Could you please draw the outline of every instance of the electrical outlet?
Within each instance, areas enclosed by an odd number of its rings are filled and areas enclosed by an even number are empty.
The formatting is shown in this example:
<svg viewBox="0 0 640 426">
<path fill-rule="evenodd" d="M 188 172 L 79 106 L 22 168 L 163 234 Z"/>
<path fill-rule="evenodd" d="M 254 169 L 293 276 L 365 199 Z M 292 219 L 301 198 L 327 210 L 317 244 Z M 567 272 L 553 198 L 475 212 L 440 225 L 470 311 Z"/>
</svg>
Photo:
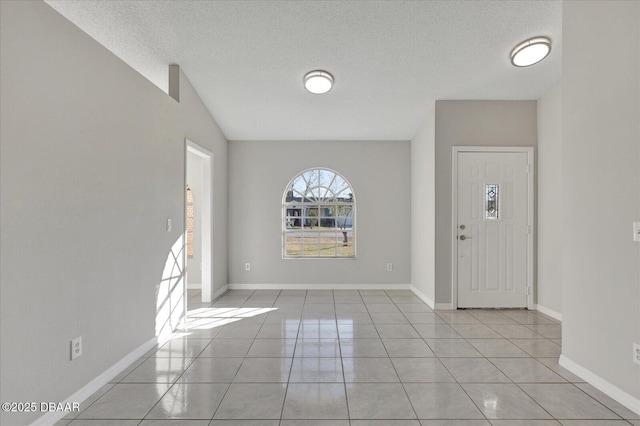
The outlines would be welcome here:
<svg viewBox="0 0 640 426">
<path fill-rule="evenodd" d="M 73 360 L 81 356 L 82 354 L 82 338 L 81 336 L 71 340 L 71 360 Z"/>
<path fill-rule="evenodd" d="M 633 240 L 636 242 L 640 242 L 640 222 L 634 222 L 633 225 Z"/>
<path fill-rule="evenodd" d="M 391 263 L 387 263 L 387 268 L 386 266 L 387 271 L 393 271 L 393 264 Z"/>
<path fill-rule="evenodd" d="M 250 271 L 251 269 L 251 264 L 249 263 L 245 263 L 245 271 Z"/>
<path fill-rule="evenodd" d="M 640 365 L 640 344 L 634 343 L 633 346 L 633 359 L 635 363 Z"/>
</svg>

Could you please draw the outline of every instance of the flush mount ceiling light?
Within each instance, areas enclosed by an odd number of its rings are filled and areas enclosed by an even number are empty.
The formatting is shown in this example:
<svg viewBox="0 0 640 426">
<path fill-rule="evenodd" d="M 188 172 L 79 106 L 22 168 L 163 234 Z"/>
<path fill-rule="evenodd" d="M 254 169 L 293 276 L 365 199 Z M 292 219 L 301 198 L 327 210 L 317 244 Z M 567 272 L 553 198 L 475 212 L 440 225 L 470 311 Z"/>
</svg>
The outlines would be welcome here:
<svg viewBox="0 0 640 426">
<path fill-rule="evenodd" d="M 328 72 L 319 70 L 315 70 L 308 73 L 303 77 L 304 85 L 307 91 L 314 94 L 322 94 L 326 93 L 331 90 L 334 80 L 332 75 Z"/>
<path fill-rule="evenodd" d="M 546 37 L 534 37 L 523 42 L 516 46 L 512 51 L 510 56 L 512 65 L 519 67 L 526 67 L 537 63 L 543 60 L 549 53 L 551 49 L 551 40 Z"/>
</svg>

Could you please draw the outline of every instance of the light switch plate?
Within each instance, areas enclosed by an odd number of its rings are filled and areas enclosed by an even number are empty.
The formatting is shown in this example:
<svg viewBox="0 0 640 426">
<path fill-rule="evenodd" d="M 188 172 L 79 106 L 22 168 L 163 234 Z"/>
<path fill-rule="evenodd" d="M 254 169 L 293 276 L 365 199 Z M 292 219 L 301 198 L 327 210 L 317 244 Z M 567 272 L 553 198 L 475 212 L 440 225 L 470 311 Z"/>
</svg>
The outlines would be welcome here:
<svg viewBox="0 0 640 426">
<path fill-rule="evenodd" d="M 636 242 L 640 242 L 640 222 L 634 222 L 633 225 L 633 240 Z"/>
</svg>

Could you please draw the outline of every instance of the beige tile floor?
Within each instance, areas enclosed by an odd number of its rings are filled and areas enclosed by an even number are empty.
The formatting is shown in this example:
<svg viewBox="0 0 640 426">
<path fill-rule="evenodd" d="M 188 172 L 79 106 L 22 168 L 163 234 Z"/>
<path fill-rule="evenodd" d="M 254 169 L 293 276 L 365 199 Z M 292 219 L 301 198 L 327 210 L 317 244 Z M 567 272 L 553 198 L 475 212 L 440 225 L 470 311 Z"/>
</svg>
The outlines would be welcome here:
<svg viewBox="0 0 640 426">
<path fill-rule="evenodd" d="M 183 335 L 148 353 L 83 404 L 78 417 L 62 420 L 59 425 L 79 425 L 294 426 L 510 426 L 609 426 L 640 425 L 639 417 L 559 366 L 561 328 L 558 322 L 531 310 L 483 310 L 433 311 L 408 291 L 230 291 L 209 306 L 199 303 L 199 292 L 189 291 L 189 324 Z"/>
</svg>

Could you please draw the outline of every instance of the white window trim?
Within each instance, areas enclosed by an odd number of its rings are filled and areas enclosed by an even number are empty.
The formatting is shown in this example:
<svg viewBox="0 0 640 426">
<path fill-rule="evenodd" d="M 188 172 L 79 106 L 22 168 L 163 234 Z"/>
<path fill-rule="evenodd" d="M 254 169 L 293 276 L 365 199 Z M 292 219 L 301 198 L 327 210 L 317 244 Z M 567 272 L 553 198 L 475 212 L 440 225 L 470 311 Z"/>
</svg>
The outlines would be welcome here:
<svg viewBox="0 0 640 426">
<path fill-rule="evenodd" d="M 281 231 L 282 239 L 281 243 L 282 258 L 286 260 L 311 259 L 341 259 L 352 260 L 356 259 L 356 198 L 354 189 L 350 182 L 340 173 L 332 169 L 325 167 L 313 167 L 304 170 L 296 174 L 288 183 L 285 188 L 282 199 L 282 218 L 281 222 L 282 232 Z M 294 232 L 287 229 L 286 224 L 289 217 L 286 212 L 291 206 L 303 204 L 302 203 L 288 202 L 286 200 L 288 191 L 295 180 L 306 173 L 315 170 L 321 170 L 329 172 L 341 178 L 348 186 L 349 192 L 353 201 L 351 202 L 340 202 L 324 203 L 319 201 L 314 203 L 308 203 L 308 207 L 314 207 L 321 208 L 321 206 L 330 204 L 333 206 L 350 206 L 351 208 L 349 215 L 351 219 L 351 228 L 348 229 L 352 235 L 351 238 L 352 251 L 353 255 L 349 256 L 322 256 L 304 255 L 296 256 L 286 255 L 286 237 L 287 233 Z M 318 219 L 323 218 L 337 218 L 337 216 L 318 216 Z M 302 220 L 306 217 L 304 214 L 300 216 L 290 216 L 293 217 L 298 217 Z M 343 232 L 337 229 L 336 233 Z M 337 239 L 336 241 L 336 254 L 337 252 Z M 305 233 L 304 228 L 300 232 Z M 302 247 L 305 247 L 303 242 Z"/>
</svg>

